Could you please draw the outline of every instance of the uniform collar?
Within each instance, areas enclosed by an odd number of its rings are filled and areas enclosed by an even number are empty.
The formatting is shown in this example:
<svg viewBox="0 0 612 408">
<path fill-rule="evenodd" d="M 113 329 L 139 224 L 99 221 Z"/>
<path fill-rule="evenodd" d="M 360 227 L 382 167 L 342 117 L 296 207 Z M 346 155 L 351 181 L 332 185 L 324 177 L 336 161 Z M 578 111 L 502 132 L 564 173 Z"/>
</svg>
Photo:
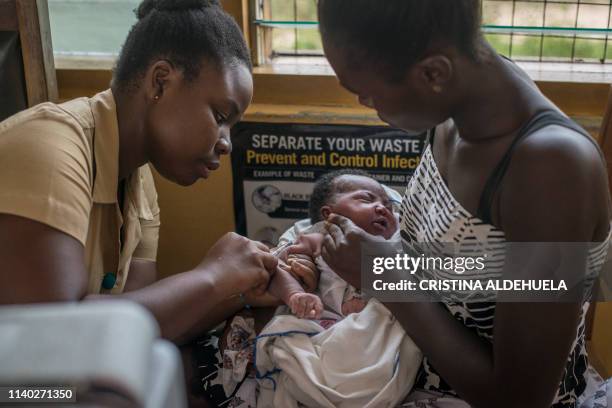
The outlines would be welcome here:
<svg viewBox="0 0 612 408">
<path fill-rule="evenodd" d="M 96 170 L 93 192 L 93 202 L 101 204 L 112 204 L 117 202 L 119 159 L 119 135 L 115 99 L 110 89 L 94 96 L 89 101 L 94 120 L 94 151 Z M 126 178 L 127 193 L 125 199 L 130 200 L 139 218 L 152 221 L 153 216 L 149 201 L 144 190 L 144 182 L 145 173 L 142 168 L 138 168 Z"/>
<path fill-rule="evenodd" d="M 94 154 L 96 171 L 93 192 L 93 199 L 94 203 L 111 204 L 117 202 L 119 159 L 119 139 L 118 124 L 115 100 L 111 90 L 109 89 L 96 95 L 89 100 L 90 107 L 94 118 Z"/>
</svg>

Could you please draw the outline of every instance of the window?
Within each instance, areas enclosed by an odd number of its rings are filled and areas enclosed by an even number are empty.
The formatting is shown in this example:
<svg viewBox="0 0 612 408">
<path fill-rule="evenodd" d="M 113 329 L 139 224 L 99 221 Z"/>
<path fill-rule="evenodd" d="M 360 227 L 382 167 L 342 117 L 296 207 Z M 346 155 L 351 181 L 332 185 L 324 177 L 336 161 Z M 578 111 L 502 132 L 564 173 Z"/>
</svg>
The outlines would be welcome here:
<svg viewBox="0 0 612 408">
<path fill-rule="evenodd" d="M 130 28 L 136 20 L 133 10 L 138 6 L 140 0 L 48 0 L 49 15 L 54 53 L 56 57 L 75 56 L 116 57 Z"/>
<path fill-rule="evenodd" d="M 487 38 L 499 52 L 517 60 L 529 61 L 576 62 L 587 62 L 608 63 L 612 58 L 612 48 L 608 37 L 612 32 L 611 25 L 612 1 L 606 0 L 482 0 L 483 30 Z M 256 31 L 256 41 L 253 45 L 256 50 L 257 59 L 256 63 L 266 63 L 278 57 L 294 56 L 322 56 L 321 41 L 317 31 L 316 0 L 252 0 L 251 6 L 255 9 L 253 26 Z"/>
<path fill-rule="evenodd" d="M 610 30 L 611 4 L 609 0 L 545 0 L 533 1 L 484 0 L 482 4 L 483 24 L 488 39 L 499 52 L 516 59 L 525 60 L 573 62 L 608 62 L 612 55 L 609 50 L 608 37 Z"/>
<path fill-rule="evenodd" d="M 318 30 L 316 0 L 251 0 L 251 6 L 255 11 L 255 19 L 253 27 L 256 34 L 253 38 L 257 41 L 252 46 L 257 56 L 256 65 L 269 62 L 278 57 L 296 56 L 305 57 L 323 57 L 321 40 Z"/>
</svg>

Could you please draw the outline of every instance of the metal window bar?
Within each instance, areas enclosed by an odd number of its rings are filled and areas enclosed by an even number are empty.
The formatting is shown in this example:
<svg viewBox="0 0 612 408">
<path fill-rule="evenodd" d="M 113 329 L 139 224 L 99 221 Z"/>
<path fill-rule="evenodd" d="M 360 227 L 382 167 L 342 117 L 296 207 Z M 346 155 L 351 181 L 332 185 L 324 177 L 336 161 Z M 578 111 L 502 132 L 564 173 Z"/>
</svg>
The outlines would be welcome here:
<svg viewBox="0 0 612 408">
<path fill-rule="evenodd" d="M 612 59 L 612 48 L 607 45 L 611 35 L 612 0 L 482 0 L 481 7 L 483 18 L 483 31 L 491 43 L 499 52 L 517 60 L 575 62 L 592 62 L 609 63 Z M 277 56 L 323 56 L 322 51 L 304 47 L 300 40 L 306 31 L 316 29 L 318 25 L 315 14 L 308 19 L 299 18 L 300 5 L 307 1 L 313 2 L 316 0 L 252 0 L 256 5 L 258 11 L 251 22 L 258 33 L 265 32 L 269 39 L 263 42 L 272 45 L 269 49 L 260 50 L 260 56 L 267 61 Z M 283 43 L 279 39 L 293 41 L 291 46 L 277 47 L 273 45 Z M 274 13 L 271 9 L 282 10 L 282 6 L 293 11 L 289 13 Z"/>
</svg>

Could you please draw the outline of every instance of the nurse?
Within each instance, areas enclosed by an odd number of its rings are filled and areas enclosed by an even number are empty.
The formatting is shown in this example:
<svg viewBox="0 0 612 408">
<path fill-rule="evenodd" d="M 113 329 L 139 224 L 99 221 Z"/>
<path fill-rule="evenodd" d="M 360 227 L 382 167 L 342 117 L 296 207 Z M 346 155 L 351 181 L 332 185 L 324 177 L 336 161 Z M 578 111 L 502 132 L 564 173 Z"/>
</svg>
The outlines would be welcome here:
<svg viewBox="0 0 612 408">
<path fill-rule="evenodd" d="M 230 128 L 239 120 L 251 101 L 253 90 L 250 57 L 240 30 L 232 18 L 222 10 L 217 0 L 145 0 L 137 9 L 138 19 L 127 37 L 114 72 L 111 88 L 90 98 L 81 98 L 58 105 L 46 102 L 0 122 L 0 304 L 77 301 L 91 299 L 128 299 L 142 304 L 153 313 L 160 325 L 163 336 L 180 343 L 216 324 L 243 307 L 245 301 L 257 306 L 271 302 L 263 293 L 277 262 L 265 246 L 231 233 L 221 238 L 196 268 L 156 282 L 156 260 L 160 215 L 150 165 L 168 179 L 185 187 L 206 178 L 219 167 L 220 157 L 231 152 Z"/>
</svg>

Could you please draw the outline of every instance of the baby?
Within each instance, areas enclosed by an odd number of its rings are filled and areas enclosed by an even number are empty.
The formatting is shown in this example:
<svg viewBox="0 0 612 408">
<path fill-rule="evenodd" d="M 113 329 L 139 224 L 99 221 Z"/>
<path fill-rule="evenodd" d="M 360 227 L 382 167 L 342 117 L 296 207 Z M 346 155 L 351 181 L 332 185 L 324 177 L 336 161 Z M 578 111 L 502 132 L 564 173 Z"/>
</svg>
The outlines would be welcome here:
<svg viewBox="0 0 612 408">
<path fill-rule="evenodd" d="M 398 222 L 390 200 L 383 186 L 363 171 L 353 170 L 341 170 L 326 174 L 318 180 L 314 187 L 310 202 L 310 216 L 312 225 L 324 221 L 333 213 L 349 218 L 359 227 L 373 235 L 381 236 L 388 240 L 394 235 L 398 228 Z M 290 308 L 293 314 L 301 318 L 319 319 L 324 309 L 323 302 L 320 297 L 305 290 L 291 272 L 291 264 L 294 254 L 307 255 L 313 259 L 319 258 L 324 235 L 318 232 L 312 233 L 305 233 L 298 236 L 296 241 L 280 254 L 279 267 L 271 282 L 269 289 L 270 293 L 283 300 Z M 366 306 L 358 291 L 347 284 L 339 312 L 344 316 L 361 311 Z M 317 263 L 321 266 L 321 258 Z"/>
<path fill-rule="evenodd" d="M 238 334 L 233 346 L 224 351 L 222 383 L 228 397 L 235 391 L 234 400 L 244 402 L 235 406 L 294 406 L 284 402 L 270 403 L 277 398 L 297 398 L 300 402 L 312 393 L 322 400 L 346 401 L 349 406 L 363 406 L 362 402 L 368 401 L 375 406 L 386 406 L 387 398 L 399 402 L 411 387 L 420 363 L 420 353 L 382 304 L 374 300 L 366 302 L 360 292 L 337 275 L 324 261 L 320 255 L 324 236 L 319 228 L 332 213 L 347 217 L 366 232 L 391 240 L 398 230 L 398 220 L 389 197 L 384 187 L 365 172 L 353 170 L 341 170 L 324 175 L 315 183 L 310 202 L 310 221 L 312 226 L 294 234 L 288 231 L 282 238 L 278 248 L 279 266 L 268 288 L 269 292 L 284 301 L 292 311 L 290 316 L 280 308 L 258 337 L 255 332 L 253 319 L 236 316 L 229 325 L 228 332 Z M 319 276 L 301 284 L 295 270 L 296 256 L 304 256 L 315 260 Z M 299 397 L 293 393 L 300 389 L 305 390 Z M 322 404 L 312 402 L 304 406 L 318 406 Z M 298 238 L 284 239 L 288 234 Z M 339 358 L 343 364 L 332 363 Z M 342 339 L 351 339 L 348 343 Z"/>
</svg>

